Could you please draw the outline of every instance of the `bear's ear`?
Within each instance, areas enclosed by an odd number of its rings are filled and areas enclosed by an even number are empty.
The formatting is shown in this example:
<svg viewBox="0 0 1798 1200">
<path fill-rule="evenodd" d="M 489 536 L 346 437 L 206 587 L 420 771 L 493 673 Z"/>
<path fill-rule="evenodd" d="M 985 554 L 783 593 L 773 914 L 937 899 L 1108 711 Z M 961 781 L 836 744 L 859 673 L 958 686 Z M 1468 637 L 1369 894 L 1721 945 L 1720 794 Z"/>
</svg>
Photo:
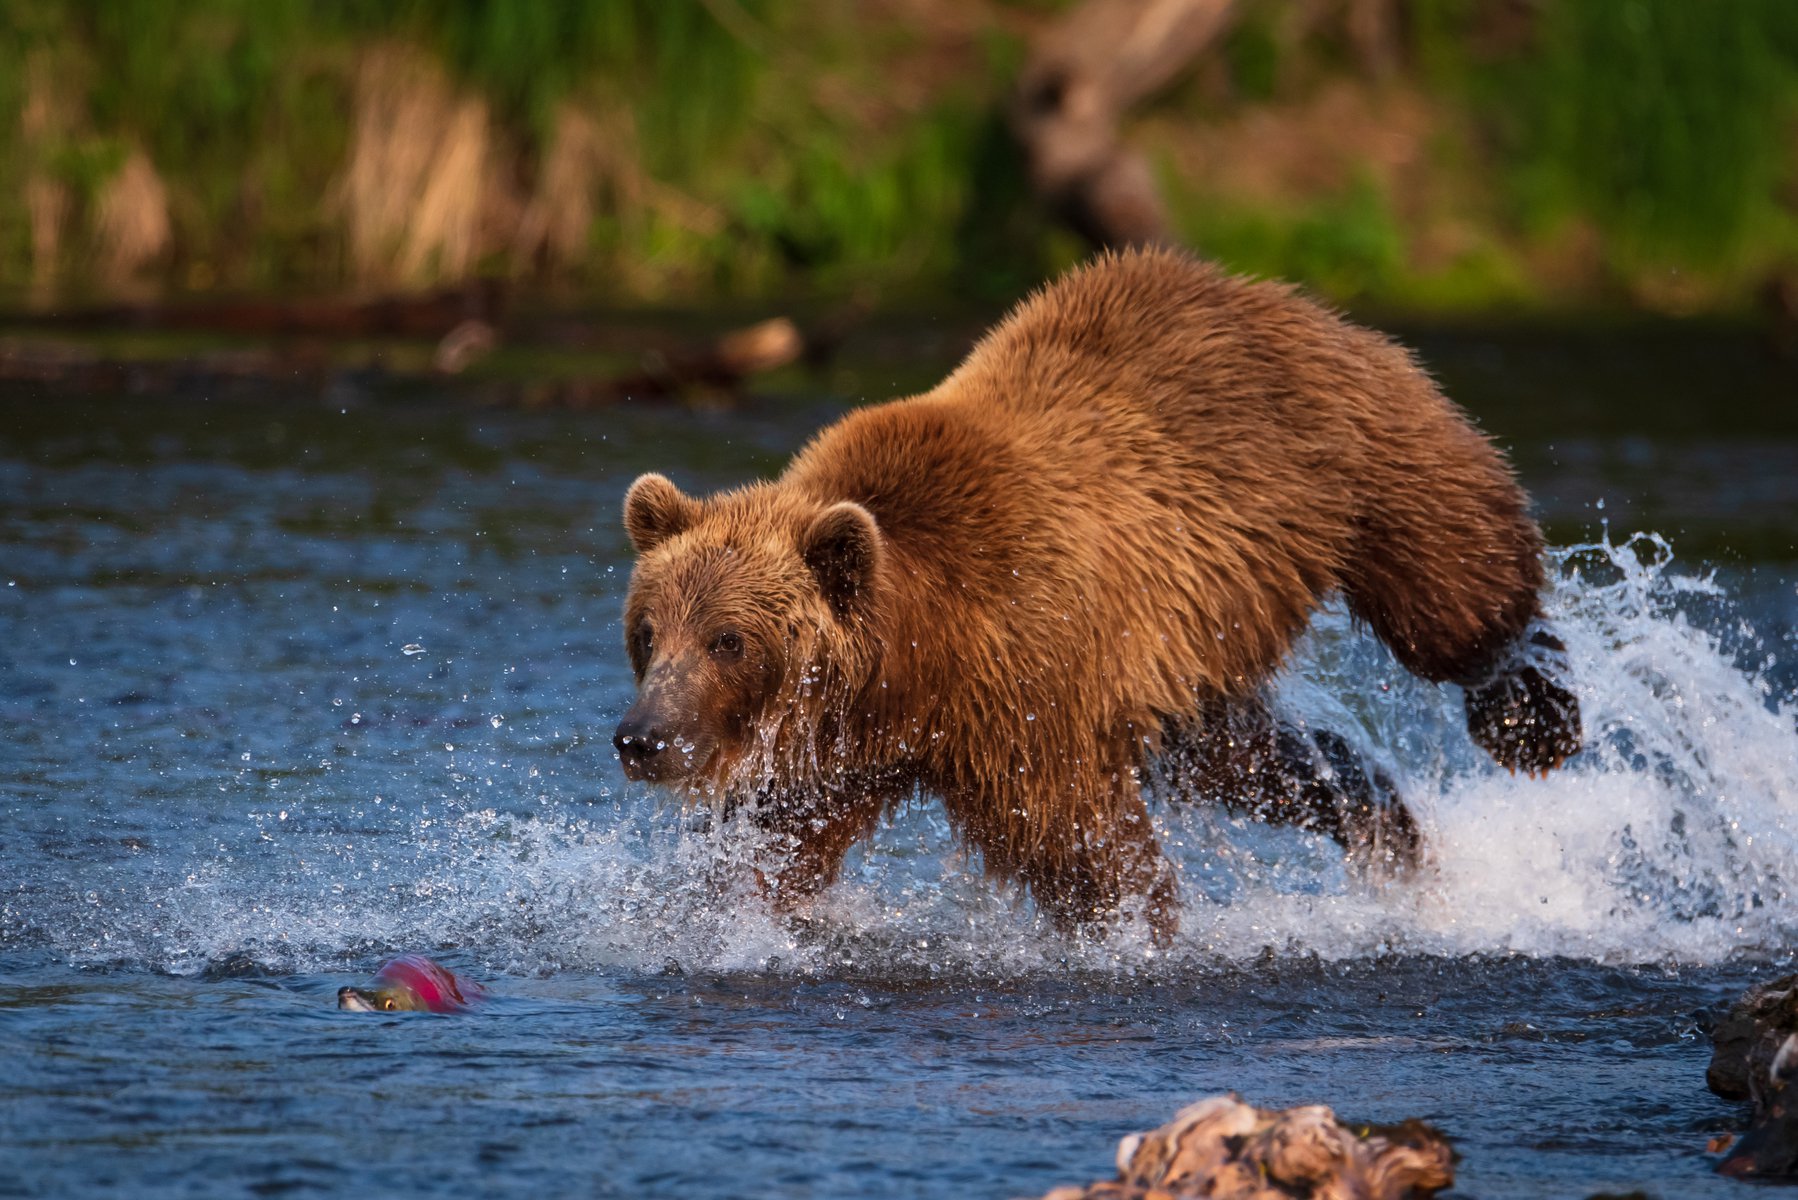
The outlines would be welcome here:
<svg viewBox="0 0 1798 1200">
<path fill-rule="evenodd" d="M 648 473 L 639 477 L 628 490 L 624 503 L 624 524 L 631 543 L 639 554 L 646 553 L 660 543 L 692 526 L 700 514 L 700 503 L 684 494 L 666 477 L 657 473 Z"/>
<path fill-rule="evenodd" d="M 881 538 L 875 519 L 864 507 L 844 500 L 831 505 L 816 516 L 801 538 L 800 551 L 805 562 L 816 578 L 825 598 L 839 618 L 845 617 L 867 603 L 873 593 L 882 553 Z"/>
</svg>

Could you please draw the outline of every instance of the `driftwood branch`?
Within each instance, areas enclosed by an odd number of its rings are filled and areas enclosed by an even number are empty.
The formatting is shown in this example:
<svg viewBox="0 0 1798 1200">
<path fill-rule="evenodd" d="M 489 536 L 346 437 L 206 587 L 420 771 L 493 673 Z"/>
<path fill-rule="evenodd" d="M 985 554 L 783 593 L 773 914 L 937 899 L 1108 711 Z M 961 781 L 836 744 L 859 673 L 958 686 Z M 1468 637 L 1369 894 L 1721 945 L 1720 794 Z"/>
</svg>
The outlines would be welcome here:
<svg viewBox="0 0 1798 1200">
<path fill-rule="evenodd" d="M 1036 38 L 1012 96 L 1010 126 L 1026 152 L 1033 187 L 1057 217 L 1098 247 L 1173 241 L 1164 206 L 1147 160 L 1123 141 L 1119 124 L 1129 108 L 1166 86 L 1220 35 L 1231 14 L 1234 0 L 1086 0 Z"/>
<path fill-rule="evenodd" d="M 1180 1111 L 1171 1122 L 1155 1130 L 1126 1137 L 1118 1147 L 1118 1177 L 1086 1186 L 1054 1189 L 1041 1200 L 1295 1200 L 1299 1198 L 1354 1197 L 1364 1200 L 1422 1200 L 1453 1184 L 1455 1153 L 1443 1134 L 1416 1119 L 1392 1126 L 1345 1125 L 1328 1107 L 1310 1106 L 1281 1110 L 1258 1109 L 1232 1094 L 1203 1100 Z"/>
</svg>

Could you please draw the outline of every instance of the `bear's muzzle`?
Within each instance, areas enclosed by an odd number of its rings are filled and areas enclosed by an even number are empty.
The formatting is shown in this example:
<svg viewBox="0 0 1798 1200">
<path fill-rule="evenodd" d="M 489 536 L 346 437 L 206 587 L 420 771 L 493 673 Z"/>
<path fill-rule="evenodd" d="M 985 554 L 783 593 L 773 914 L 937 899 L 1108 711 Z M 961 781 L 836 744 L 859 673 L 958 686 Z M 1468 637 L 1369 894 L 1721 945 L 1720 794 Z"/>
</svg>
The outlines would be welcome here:
<svg viewBox="0 0 1798 1200">
<path fill-rule="evenodd" d="M 673 756 L 673 738 L 655 719 L 653 714 L 641 713 L 638 705 L 633 705 L 616 729 L 613 743 L 627 777 L 639 781 L 660 779 L 663 773 L 662 768 Z"/>
</svg>

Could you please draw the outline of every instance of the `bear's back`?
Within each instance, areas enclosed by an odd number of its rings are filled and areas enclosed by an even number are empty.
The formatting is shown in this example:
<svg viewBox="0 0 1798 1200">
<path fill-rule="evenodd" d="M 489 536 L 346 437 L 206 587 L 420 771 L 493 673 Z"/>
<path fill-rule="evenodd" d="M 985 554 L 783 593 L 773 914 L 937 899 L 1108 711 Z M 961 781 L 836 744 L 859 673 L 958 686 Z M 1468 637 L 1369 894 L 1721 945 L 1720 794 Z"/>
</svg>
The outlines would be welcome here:
<svg viewBox="0 0 1798 1200">
<path fill-rule="evenodd" d="M 1225 437 L 1239 429 L 1261 439 L 1300 431 L 1332 440 L 1340 453 L 1351 448 L 1343 440 L 1420 418 L 1433 419 L 1449 406 L 1401 347 L 1373 331 L 1351 324 L 1288 285 L 1243 278 L 1177 252 L 1147 249 L 1102 257 L 1029 297 L 981 341 L 941 388 L 966 390 L 1021 414 L 1102 406 L 1132 412 L 1185 443 L 1194 436 Z"/>
<path fill-rule="evenodd" d="M 1382 495 L 1413 492 L 1409 475 L 1440 472 L 1443 457 L 1490 458 L 1490 449 L 1398 346 L 1280 285 L 1240 279 L 1174 252 L 1146 251 L 1107 256 L 1027 299 L 941 385 L 922 396 L 859 409 L 821 433 L 795 460 L 782 481 L 818 502 L 851 499 L 869 509 L 892 544 L 909 638 L 954 628 L 975 656 L 1016 664 L 1021 644 L 1047 642 L 1054 675 L 1073 663 L 1092 663 L 1094 692 L 1118 691 L 1107 717 L 1142 720 L 1142 706 L 1172 712 L 1189 705 L 1194 689 L 1215 694 L 1249 690 L 1274 669 L 1320 597 L 1344 585 L 1362 530 Z"/>
</svg>

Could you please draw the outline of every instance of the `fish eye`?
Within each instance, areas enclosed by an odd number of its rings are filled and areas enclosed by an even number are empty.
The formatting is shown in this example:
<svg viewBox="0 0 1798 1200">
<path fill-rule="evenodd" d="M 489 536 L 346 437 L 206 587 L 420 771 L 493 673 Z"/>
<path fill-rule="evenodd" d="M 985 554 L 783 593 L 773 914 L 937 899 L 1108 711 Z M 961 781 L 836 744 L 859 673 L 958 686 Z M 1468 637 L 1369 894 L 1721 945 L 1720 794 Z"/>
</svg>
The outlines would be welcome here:
<svg viewBox="0 0 1798 1200">
<path fill-rule="evenodd" d="M 387 1011 L 394 1011 L 397 1007 L 395 1000 L 391 997 L 387 997 L 382 999 L 382 1008 Z"/>
<path fill-rule="evenodd" d="M 744 650 L 743 639 L 739 633 L 728 630 L 716 635 L 709 650 L 713 657 L 725 661 L 734 661 L 741 658 Z"/>
</svg>

